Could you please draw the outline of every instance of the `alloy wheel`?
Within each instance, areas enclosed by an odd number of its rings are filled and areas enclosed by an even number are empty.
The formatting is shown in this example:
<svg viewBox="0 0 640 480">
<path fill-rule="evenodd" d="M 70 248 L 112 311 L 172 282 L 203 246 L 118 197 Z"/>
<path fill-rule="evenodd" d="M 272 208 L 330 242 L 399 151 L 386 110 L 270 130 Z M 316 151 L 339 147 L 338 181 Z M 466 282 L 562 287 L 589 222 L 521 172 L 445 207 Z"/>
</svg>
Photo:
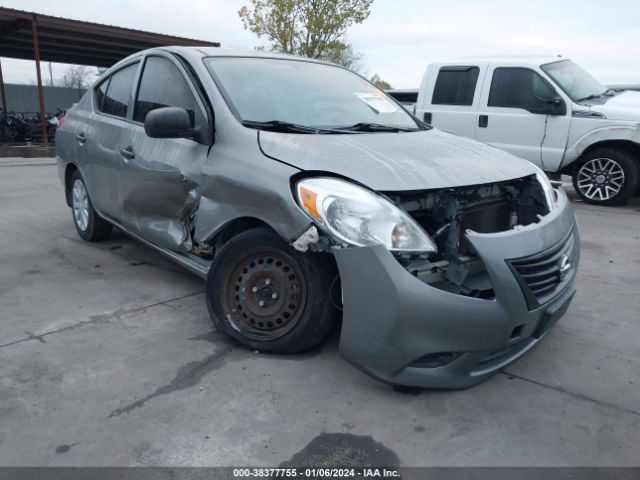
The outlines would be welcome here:
<svg viewBox="0 0 640 480">
<path fill-rule="evenodd" d="M 581 166 L 577 174 L 577 186 L 581 193 L 587 198 L 594 201 L 604 201 L 609 200 L 619 194 L 623 187 L 625 179 L 625 175 L 621 165 L 614 160 L 606 158 L 597 158 L 588 161 Z"/>
<path fill-rule="evenodd" d="M 76 179 L 72 188 L 72 205 L 75 223 L 80 230 L 84 232 L 87 229 L 89 221 L 89 202 L 87 192 L 83 182 L 79 179 Z"/>
</svg>

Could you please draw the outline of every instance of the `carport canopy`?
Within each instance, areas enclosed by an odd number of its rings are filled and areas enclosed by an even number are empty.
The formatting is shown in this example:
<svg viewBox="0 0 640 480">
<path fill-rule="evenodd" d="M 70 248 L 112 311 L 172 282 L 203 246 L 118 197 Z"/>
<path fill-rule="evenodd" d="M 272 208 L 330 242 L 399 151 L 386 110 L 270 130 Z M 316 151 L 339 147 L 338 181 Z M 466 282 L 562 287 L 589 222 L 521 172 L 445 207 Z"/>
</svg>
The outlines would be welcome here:
<svg viewBox="0 0 640 480">
<path fill-rule="evenodd" d="M 0 7 L 0 57 L 35 60 L 43 133 L 45 130 L 44 106 L 40 62 L 45 61 L 104 67 L 108 67 L 130 54 L 149 48 L 166 45 L 189 46 L 208 46 L 219 47 L 220 43 L 180 37 L 63 18 L 8 8 Z M 5 103 L 4 85 L 0 66 L 0 84 L 3 101 Z M 43 135 L 43 140 L 47 142 L 47 135 Z M 2 109 L 6 111 L 6 103 Z"/>
</svg>

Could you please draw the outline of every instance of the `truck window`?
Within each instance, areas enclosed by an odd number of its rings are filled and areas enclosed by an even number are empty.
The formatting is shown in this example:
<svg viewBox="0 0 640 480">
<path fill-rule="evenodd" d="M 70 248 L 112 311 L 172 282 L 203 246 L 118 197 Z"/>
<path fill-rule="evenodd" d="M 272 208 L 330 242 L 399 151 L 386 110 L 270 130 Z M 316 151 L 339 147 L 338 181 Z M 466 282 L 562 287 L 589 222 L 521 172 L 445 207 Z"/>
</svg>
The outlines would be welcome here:
<svg viewBox="0 0 640 480">
<path fill-rule="evenodd" d="M 544 99 L 549 99 L 556 96 L 555 90 L 536 72 L 527 68 L 502 67 L 494 69 L 489 95 L 488 106 L 492 107 L 515 108 L 521 108 L 536 113 L 541 112 L 544 108 Z"/>
<path fill-rule="evenodd" d="M 436 81 L 431 104 L 470 106 L 473 104 L 474 95 L 479 74 L 479 68 L 472 66 L 446 66 L 440 68 Z"/>
</svg>

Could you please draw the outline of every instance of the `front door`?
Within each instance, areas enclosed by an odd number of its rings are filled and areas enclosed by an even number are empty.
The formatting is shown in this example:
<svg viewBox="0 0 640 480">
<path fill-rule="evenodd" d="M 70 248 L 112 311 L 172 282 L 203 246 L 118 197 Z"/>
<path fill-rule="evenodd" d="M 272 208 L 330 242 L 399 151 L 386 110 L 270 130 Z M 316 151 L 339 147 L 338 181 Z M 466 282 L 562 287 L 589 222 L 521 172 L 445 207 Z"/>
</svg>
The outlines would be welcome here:
<svg viewBox="0 0 640 480">
<path fill-rule="evenodd" d="M 477 118 L 476 139 L 526 159 L 543 168 L 542 155 L 542 146 L 545 136 L 548 109 L 542 99 L 554 98 L 556 91 L 536 72 L 528 68 L 514 67 L 490 67 L 487 74 L 491 81 L 485 82 Z"/>
<path fill-rule="evenodd" d="M 200 180 L 203 164 L 207 157 L 209 146 L 187 138 L 165 139 L 147 137 L 144 130 L 144 120 L 147 114 L 154 109 L 169 106 L 185 108 L 189 112 L 193 126 L 208 122 L 208 116 L 202 99 L 181 65 L 170 55 L 154 54 L 146 57 L 133 109 L 132 122 L 128 137 L 122 141 L 120 148 L 124 149 L 129 157 L 119 179 L 122 223 L 128 230 L 157 245 L 176 251 L 187 251 L 191 249 L 191 233 L 200 198 Z"/>
</svg>

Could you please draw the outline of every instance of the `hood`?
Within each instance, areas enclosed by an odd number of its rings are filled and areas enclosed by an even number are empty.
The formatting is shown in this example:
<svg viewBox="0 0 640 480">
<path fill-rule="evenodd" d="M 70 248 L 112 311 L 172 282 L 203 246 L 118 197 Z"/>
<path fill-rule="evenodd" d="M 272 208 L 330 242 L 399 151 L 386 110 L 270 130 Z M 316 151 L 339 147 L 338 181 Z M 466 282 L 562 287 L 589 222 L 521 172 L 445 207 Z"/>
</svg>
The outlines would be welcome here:
<svg viewBox="0 0 640 480">
<path fill-rule="evenodd" d="M 432 189 L 497 182 L 521 177 L 536 173 L 535 167 L 525 160 L 476 141 L 432 129 L 426 131 L 403 133 L 377 133 L 324 135 L 279 133 L 264 131 L 259 132 L 260 147 L 265 155 L 292 165 L 302 170 L 328 172 L 344 176 L 378 191 L 394 191 Z"/>
<path fill-rule="evenodd" d="M 608 119 L 640 122 L 640 92 L 632 91 L 625 91 L 612 97 L 601 105 L 593 105 L 590 110 L 604 114 Z"/>
</svg>

